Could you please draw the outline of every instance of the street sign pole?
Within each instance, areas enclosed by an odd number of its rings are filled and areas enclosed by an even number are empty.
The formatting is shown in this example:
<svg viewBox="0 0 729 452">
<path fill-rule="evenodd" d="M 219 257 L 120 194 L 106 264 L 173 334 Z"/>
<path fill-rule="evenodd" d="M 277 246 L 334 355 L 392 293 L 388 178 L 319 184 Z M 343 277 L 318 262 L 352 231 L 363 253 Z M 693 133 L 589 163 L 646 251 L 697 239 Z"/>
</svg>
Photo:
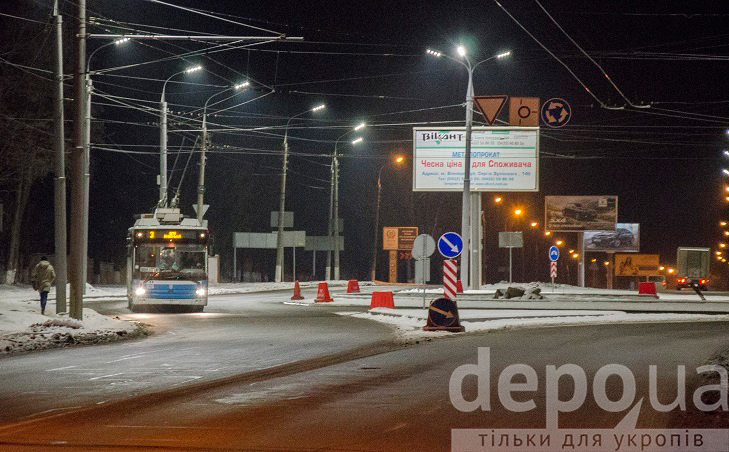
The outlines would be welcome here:
<svg viewBox="0 0 729 452">
<path fill-rule="evenodd" d="M 510 246 L 509 249 L 509 282 L 511 285 L 512 281 L 512 253 L 513 247 Z"/>
</svg>

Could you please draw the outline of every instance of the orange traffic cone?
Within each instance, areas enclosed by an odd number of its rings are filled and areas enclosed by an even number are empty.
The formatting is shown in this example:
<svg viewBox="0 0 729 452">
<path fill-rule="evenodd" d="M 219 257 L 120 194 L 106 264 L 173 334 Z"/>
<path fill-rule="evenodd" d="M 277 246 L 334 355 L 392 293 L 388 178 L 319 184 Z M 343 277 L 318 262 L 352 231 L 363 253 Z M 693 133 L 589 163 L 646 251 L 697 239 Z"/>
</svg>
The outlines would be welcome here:
<svg viewBox="0 0 729 452">
<path fill-rule="evenodd" d="M 295 282 L 293 297 L 292 295 L 291 300 L 302 300 L 305 298 L 301 295 L 301 291 L 300 287 L 299 282 L 297 279 Z"/>
<path fill-rule="evenodd" d="M 321 282 L 318 286 L 318 292 L 317 297 L 314 302 L 332 302 L 333 300 L 330 296 L 329 294 L 328 285 L 326 282 Z"/>
<path fill-rule="evenodd" d="M 348 282 L 347 293 L 359 293 L 360 291 L 357 280 L 349 280 Z"/>
<path fill-rule="evenodd" d="M 391 292 L 373 292 L 372 295 L 370 309 L 381 307 L 394 309 L 396 307 L 394 306 L 393 293 Z"/>
<path fill-rule="evenodd" d="M 461 280 L 457 280 L 456 289 L 456 293 L 464 293 L 463 288 Z"/>
</svg>

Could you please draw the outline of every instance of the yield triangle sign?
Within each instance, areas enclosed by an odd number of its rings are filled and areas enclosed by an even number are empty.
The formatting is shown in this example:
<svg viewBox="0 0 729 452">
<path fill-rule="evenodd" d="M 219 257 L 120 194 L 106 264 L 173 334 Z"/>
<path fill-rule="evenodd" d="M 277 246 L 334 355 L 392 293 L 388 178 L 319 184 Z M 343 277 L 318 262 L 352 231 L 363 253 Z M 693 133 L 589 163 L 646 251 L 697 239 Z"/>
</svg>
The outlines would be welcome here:
<svg viewBox="0 0 729 452">
<path fill-rule="evenodd" d="M 508 99 L 508 96 L 504 95 L 500 95 L 498 96 L 474 96 L 474 102 L 483 115 L 486 121 L 489 125 L 493 125 L 503 107 Z"/>
</svg>

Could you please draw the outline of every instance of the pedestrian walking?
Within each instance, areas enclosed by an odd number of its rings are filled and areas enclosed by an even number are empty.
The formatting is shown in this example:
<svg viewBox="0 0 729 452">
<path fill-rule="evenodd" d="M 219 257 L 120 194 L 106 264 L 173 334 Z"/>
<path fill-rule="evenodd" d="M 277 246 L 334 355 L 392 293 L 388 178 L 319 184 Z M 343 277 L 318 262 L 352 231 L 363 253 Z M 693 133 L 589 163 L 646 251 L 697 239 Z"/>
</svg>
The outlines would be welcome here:
<svg viewBox="0 0 729 452">
<path fill-rule="evenodd" d="M 45 308 L 47 303 L 47 299 L 51 286 L 54 281 L 56 276 L 54 268 L 48 260 L 46 256 L 42 256 L 40 261 L 33 269 L 31 277 L 33 288 L 40 293 L 41 314 L 45 314 Z"/>
</svg>

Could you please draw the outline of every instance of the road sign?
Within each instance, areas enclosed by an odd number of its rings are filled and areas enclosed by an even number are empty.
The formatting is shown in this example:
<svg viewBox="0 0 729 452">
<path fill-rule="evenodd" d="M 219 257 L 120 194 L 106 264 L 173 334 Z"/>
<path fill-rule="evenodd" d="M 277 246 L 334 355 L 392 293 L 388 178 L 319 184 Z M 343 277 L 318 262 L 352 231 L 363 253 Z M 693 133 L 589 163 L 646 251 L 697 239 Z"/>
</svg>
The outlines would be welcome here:
<svg viewBox="0 0 729 452">
<path fill-rule="evenodd" d="M 209 207 L 209 205 L 207 204 L 203 204 L 202 207 L 202 215 L 204 216 L 207 211 Z M 197 214 L 198 208 L 197 204 L 193 204 L 193 206 L 192 206 L 195 213 Z M 1 214 L 1 210 L 0 212 Z M 292 225 L 291 227 L 293 227 Z"/>
<path fill-rule="evenodd" d="M 570 121 L 572 112 L 571 113 L 571 108 L 565 100 L 560 98 L 553 98 L 548 100 L 542 105 L 541 112 L 542 119 L 545 125 L 549 127 L 556 128 L 562 127 Z"/>
<path fill-rule="evenodd" d="M 512 97 L 510 100 L 509 123 L 513 126 L 531 126 L 535 127 L 539 126 L 539 113 L 540 109 L 539 104 L 539 98 L 529 97 Z"/>
<path fill-rule="evenodd" d="M 418 227 L 383 227 L 383 250 L 399 250 L 410 251 L 412 248 L 414 239 L 418 236 Z"/>
<path fill-rule="evenodd" d="M 427 258 L 433 254 L 435 249 L 435 242 L 432 236 L 425 234 L 419 234 L 415 239 L 413 243 L 412 256 L 417 260 Z"/>
<path fill-rule="evenodd" d="M 438 250 L 442 256 L 448 259 L 452 259 L 457 257 L 461 254 L 463 247 L 463 242 L 461 237 L 458 233 L 452 232 L 447 232 L 441 236 L 438 242 Z"/>
<path fill-rule="evenodd" d="M 428 317 L 431 323 L 437 326 L 447 327 L 452 325 L 456 319 L 456 305 L 453 300 L 446 298 L 441 298 L 432 302 L 429 310 Z"/>
<path fill-rule="evenodd" d="M 523 236 L 521 231 L 515 232 L 511 232 L 499 232 L 498 238 L 499 240 L 499 248 L 523 248 Z"/>
<path fill-rule="evenodd" d="M 560 254 L 559 249 L 557 246 L 551 246 L 549 250 L 549 256 L 551 261 L 557 261 L 559 257 Z"/>
<path fill-rule="evenodd" d="M 557 277 L 557 262 L 555 261 L 551 261 L 550 266 L 550 277 L 553 279 Z"/>
<path fill-rule="evenodd" d="M 474 96 L 474 102 L 483 115 L 486 123 L 489 125 L 493 125 L 506 102 L 509 96 L 501 95 L 498 96 Z"/>
</svg>

